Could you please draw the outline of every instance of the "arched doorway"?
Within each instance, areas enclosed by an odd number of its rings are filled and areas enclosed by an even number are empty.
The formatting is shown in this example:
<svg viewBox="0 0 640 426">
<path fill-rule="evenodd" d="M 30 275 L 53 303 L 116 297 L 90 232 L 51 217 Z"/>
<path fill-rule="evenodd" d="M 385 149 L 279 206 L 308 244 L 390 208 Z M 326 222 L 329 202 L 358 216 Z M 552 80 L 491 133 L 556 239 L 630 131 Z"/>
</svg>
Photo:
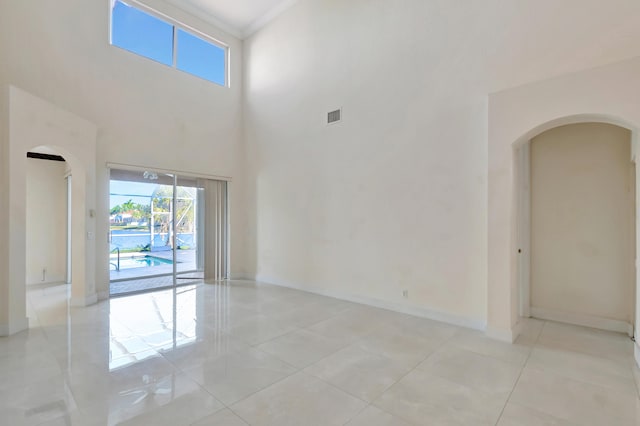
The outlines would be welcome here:
<svg viewBox="0 0 640 426">
<path fill-rule="evenodd" d="M 6 212 L 4 225 L 7 230 L 7 256 L 2 260 L 3 268 L 0 285 L 4 295 L 0 300 L 0 335 L 10 335 L 28 328 L 29 322 L 26 313 L 26 170 L 27 152 L 44 145 L 63 156 L 69 163 L 73 171 L 72 187 L 73 245 L 72 251 L 73 265 L 70 304 L 78 306 L 85 306 L 97 302 L 95 261 L 96 241 L 95 229 L 96 177 L 96 149 L 97 127 L 90 122 L 53 104 L 11 85 L 8 91 L 8 134 L 7 155 L 2 158 L 6 180 L 4 198 L 10 207 Z"/>
<path fill-rule="evenodd" d="M 26 281 L 29 286 L 71 283 L 70 252 L 71 245 L 69 235 L 72 229 L 70 209 L 72 176 L 69 163 L 54 150 L 44 146 L 35 148 L 27 153 L 26 216 Z"/>
<path fill-rule="evenodd" d="M 531 128 L 529 124 L 531 117 L 524 115 L 522 120 L 513 120 L 513 112 L 506 109 L 499 114 L 495 113 L 490 118 L 489 169 L 488 250 L 488 313 L 486 334 L 495 339 L 512 342 L 518 337 L 522 329 L 523 294 L 520 290 L 519 242 L 519 212 L 521 175 L 523 171 L 522 162 L 522 147 L 526 146 L 532 139 L 548 130 L 566 125 L 582 123 L 604 123 L 624 128 L 631 132 L 632 148 L 631 159 L 635 164 L 638 151 L 638 128 L 628 121 L 604 114 L 581 114 L 569 115 L 551 119 Z M 636 294 L 635 307 L 636 317 L 634 323 L 636 331 L 638 322 L 638 303 Z M 636 360 L 640 363 L 640 347 L 636 346 Z M 636 168 L 635 182 L 638 189 L 639 174 Z M 541 107 L 539 116 L 549 112 Z M 635 217 L 639 217 L 637 204 Z M 571 110 L 572 105 L 568 105 L 566 110 Z M 636 225 L 636 243 L 638 229 Z M 636 288 L 638 280 L 636 271 Z M 510 98 L 509 105 L 514 101 Z"/>
<path fill-rule="evenodd" d="M 516 222 L 517 270 L 519 315 L 632 334 L 635 312 L 635 166 L 632 160 L 631 131 L 620 126 L 601 122 L 582 122 L 562 125 L 543 131 L 516 147 L 515 163 L 516 195 Z"/>
<path fill-rule="evenodd" d="M 87 246 L 85 233 L 86 223 L 85 215 L 86 207 L 86 168 L 79 159 L 64 148 L 44 145 L 28 149 L 25 167 L 27 180 L 26 191 L 26 281 L 28 285 L 40 281 L 46 283 L 66 281 L 70 286 L 70 301 L 72 305 L 83 306 L 87 304 L 85 293 L 86 288 Z M 32 162 L 34 158 L 44 159 L 50 162 L 63 161 L 62 167 L 50 164 L 45 171 L 42 165 L 34 168 Z M 60 265 L 60 258 L 64 258 L 64 266 Z M 34 277 L 41 273 L 41 281 Z M 62 190 L 66 193 L 61 197 Z M 60 273 L 63 266 L 64 274 Z"/>
<path fill-rule="evenodd" d="M 487 240 L 487 336 L 513 343 L 521 331 L 517 259 L 517 148 L 546 130 L 566 124 L 592 122 L 602 122 L 620 126 L 632 131 L 633 159 L 637 158 L 640 123 L 640 98 L 637 94 L 640 88 L 637 71 L 638 61 L 627 61 L 565 75 L 490 94 L 488 101 L 488 140 L 487 177 L 488 181 Z M 637 342 L 634 346 L 636 361 L 640 366 L 640 346 Z M 636 331 L 640 323 L 638 312 L 639 300 L 636 293 Z M 640 186 L 636 172 L 636 189 Z M 640 227 L 636 226 L 636 237 Z M 638 279 L 636 267 L 636 284 Z"/>
</svg>

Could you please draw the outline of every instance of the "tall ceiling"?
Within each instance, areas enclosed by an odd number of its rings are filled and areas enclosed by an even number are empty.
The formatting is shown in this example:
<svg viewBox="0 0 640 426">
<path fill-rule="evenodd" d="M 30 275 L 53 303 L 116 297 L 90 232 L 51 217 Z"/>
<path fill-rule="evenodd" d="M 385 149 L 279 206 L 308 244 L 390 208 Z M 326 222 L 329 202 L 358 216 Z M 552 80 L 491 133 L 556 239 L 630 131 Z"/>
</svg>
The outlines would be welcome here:
<svg viewBox="0 0 640 426">
<path fill-rule="evenodd" d="M 198 17 L 215 25 L 237 37 L 243 39 L 252 34 L 292 5 L 297 0 L 167 0 L 172 4 Z"/>
</svg>

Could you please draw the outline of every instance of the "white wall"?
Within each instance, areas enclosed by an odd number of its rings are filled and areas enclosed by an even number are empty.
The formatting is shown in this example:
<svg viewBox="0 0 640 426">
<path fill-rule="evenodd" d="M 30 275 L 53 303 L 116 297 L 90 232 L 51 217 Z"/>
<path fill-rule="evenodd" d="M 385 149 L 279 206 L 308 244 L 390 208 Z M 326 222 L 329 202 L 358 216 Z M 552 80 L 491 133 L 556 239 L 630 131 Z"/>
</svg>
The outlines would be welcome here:
<svg viewBox="0 0 640 426">
<path fill-rule="evenodd" d="M 544 132 L 531 141 L 531 303 L 533 316 L 567 314 L 616 320 L 629 324 L 634 323 L 635 253 L 635 172 L 631 157 L 631 133 L 627 129 L 598 122 L 563 126 Z"/>
<path fill-rule="evenodd" d="M 245 42 L 245 130 L 249 168 L 249 260 L 258 279 L 404 309 L 421 308 L 423 313 L 474 326 L 482 326 L 487 319 L 487 220 L 487 171 L 487 93 L 639 55 L 640 3 L 630 0 L 588 0 L 507 2 L 503 1 L 463 2 L 427 0 L 303 0 Z M 335 107 L 344 108 L 344 121 L 339 125 L 325 126 L 326 112 Z M 410 292 L 407 300 L 401 296 L 404 289 Z"/>
<path fill-rule="evenodd" d="M 26 206 L 26 284 L 36 284 L 46 282 L 65 282 L 66 270 L 66 254 L 67 232 L 66 228 L 67 208 L 67 186 L 65 176 L 67 166 L 66 162 L 52 161 L 28 158 L 27 162 L 26 175 L 27 179 Z M 43 278 L 43 269 L 47 270 Z"/>
<path fill-rule="evenodd" d="M 164 168 L 213 175 L 233 177 L 232 220 L 232 272 L 244 272 L 244 242 L 242 238 L 244 226 L 243 179 L 239 172 L 242 168 L 241 119 L 242 42 L 159 0 L 146 0 L 149 5 L 229 44 L 231 52 L 231 88 L 221 87 L 109 45 L 109 1 L 66 0 L 61 2 L 27 2 L 0 1 L 0 47 L 3 51 L 0 66 L 0 87 L 11 84 L 88 120 L 98 127 L 97 156 L 96 232 L 97 260 L 96 287 L 102 297 L 108 296 L 108 175 L 105 165 L 109 162 Z"/>
</svg>

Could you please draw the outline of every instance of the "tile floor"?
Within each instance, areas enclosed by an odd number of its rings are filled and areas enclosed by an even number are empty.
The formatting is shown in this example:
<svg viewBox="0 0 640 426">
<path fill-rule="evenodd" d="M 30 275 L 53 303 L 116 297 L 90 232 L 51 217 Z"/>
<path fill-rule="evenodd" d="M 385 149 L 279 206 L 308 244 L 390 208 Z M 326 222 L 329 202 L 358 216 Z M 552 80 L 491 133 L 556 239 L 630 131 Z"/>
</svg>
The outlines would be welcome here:
<svg viewBox="0 0 640 426">
<path fill-rule="evenodd" d="M 640 425 L 640 407 L 637 382 L 640 373 L 633 364 L 632 345 L 627 336 L 532 319 L 514 346 L 488 339 L 481 333 L 440 323 L 283 288 L 235 280 L 227 284 L 200 284 L 169 290 L 118 298 L 81 309 L 67 307 L 65 286 L 33 287 L 28 294 L 31 330 L 0 340 L 0 425 L 27 425 L 350 425 Z"/>
<path fill-rule="evenodd" d="M 110 284 L 110 296 L 113 297 L 134 293 L 153 290 L 165 289 L 173 286 L 174 281 L 172 275 L 166 275 L 164 276 L 142 277 L 135 279 L 130 279 L 119 281 L 112 281 Z M 180 286 L 202 281 L 203 272 L 193 272 L 191 273 L 181 273 L 177 279 L 177 285 Z"/>
</svg>

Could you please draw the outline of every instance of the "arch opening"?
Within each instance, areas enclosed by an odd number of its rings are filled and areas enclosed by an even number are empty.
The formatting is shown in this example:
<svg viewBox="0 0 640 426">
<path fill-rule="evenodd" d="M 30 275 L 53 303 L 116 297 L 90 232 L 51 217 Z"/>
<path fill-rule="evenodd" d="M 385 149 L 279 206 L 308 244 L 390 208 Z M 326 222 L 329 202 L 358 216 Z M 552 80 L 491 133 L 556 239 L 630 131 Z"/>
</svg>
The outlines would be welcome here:
<svg viewBox="0 0 640 426">
<path fill-rule="evenodd" d="M 631 126 L 610 117 L 583 115 L 554 120 L 537 127 L 526 134 L 513 145 L 514 212 L 515 224 L 512 230 L 513 251 L 516 255 L 513 274 L 515 296 L 512 300 L 518 317 L 532 317 L 633 334 L 636 312 L 636 211 L 635 132 Z"/>
<path fill-rule="evenodd" d="M 65 158 L 73 172 L 71 191 L 73 199 L 72 208 L 73 225 L 72 229 L 72 282 L 70 294 L 70 305 L 85 306 L 97 302 L 96 283 L 95 254 L 96 150 L 97 128 L 94 124 L 45 100 L 32 95 L 14 86 L 10 86 L 8 92 L 8 112 L 7 155 L 3 160 L 6 167 L 6 199 L 11 208 L 6 212 L 7 246 L 3 279 L 5 297 L 0 300 L 0 335 L 10 335 L 29 328 L 29 321 L 26 308 L 27 264 L 26 254 L 27 238 L 26 224 L 27 220 L 27 153 L 42 145 Z"/>
<path fill-rule="evenodd" d="M 27 158 L 26 171 L 26 265 L 25 277 L 27 285 L 38 284 L 66 283 L 70 285 L 69 290 L 71 305 L 84 305 L 84 295 L 86 291 L 86 247 L 85 224 L 87 183 L 85 168 L 79 159 L 68 150 L 54 145 L 40 145 L 29 149 L 24 153 Z"/>
</svg>

